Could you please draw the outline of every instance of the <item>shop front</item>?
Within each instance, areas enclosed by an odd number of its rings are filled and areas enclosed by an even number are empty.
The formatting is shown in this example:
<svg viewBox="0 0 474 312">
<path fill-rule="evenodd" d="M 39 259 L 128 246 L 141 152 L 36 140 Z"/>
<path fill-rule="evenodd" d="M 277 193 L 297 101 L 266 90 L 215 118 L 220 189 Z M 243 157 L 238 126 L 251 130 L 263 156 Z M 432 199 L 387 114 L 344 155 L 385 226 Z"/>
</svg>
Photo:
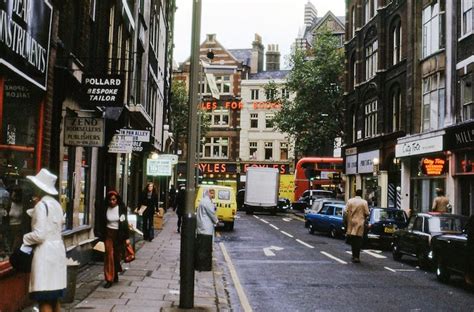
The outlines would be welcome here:
<svg viewBox="0 0 474 312">
<path fill-rule="evenodd" d="M 396 158 L 400 159 L 402 175 L 401 181 L 402 207 L 409 207 L 412 212 L 426 212 L 431 210 L 433 200 L 436 195 L 436 189 L 443 189 L 452 202 L 453 196 L 452 197 L 453 189 L 448 182 L 449 172 L 449 156 L 443 150 L 443 133 L 429 137 L 421 137 L 419 136 L 399 139 L 396 148 Z"/>
<path fill-rule="evenodd" d="M 472 120 L 471 122 L 458 125 L 448 128 L 446 128 L 446 149 L 452 152 L 454 165 L 453 168 L 453 173 L 456 192 L 455 193 L 455 200 L 456 204 L 454 209 L 457 213 L 468 216 L 474 214 L 474 170 L 473 166 L 474 162 L 474 123 Z"/>
<path fill-rule="evenodd" d="M 27 301 L 28 275 L 15 273 L 11 267 L 8 260 L 12 251 L 22 244 L 22 235 L 29 230 L 30 222 L 25 212 L 31 205 L 31 190 L 25 176 L 34 174 L 49 160 L 47 152 L 49 137 L 44 125 L 48 117 L 46 108 L 48 101 L 47 92 L 52 13 L 52 7 L 48 1 L 34 1 L 28 2 L 7 0 L 0 2 L 0 33 L 8 33 L 12 36 L 0 36 L 0 289 L 8 290 L 0 293 L 0 306 L 2 311 L 16 311 Z M 27 40 L 29 44 L 22 44 Z"/>
</svg>

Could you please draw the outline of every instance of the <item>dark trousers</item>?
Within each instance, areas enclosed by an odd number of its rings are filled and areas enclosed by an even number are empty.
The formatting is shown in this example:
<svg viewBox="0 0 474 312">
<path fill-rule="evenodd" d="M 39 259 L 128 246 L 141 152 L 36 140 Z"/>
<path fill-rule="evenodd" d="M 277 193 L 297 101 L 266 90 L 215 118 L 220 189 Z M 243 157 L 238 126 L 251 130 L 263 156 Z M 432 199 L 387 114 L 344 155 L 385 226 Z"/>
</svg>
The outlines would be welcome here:
<svg viewBox="0 0 474 312">
<path fill-rule="evenodd" d="M 211 235 L 197 234 L 196 239 L 195 250 L 195 271 L 212 271 L 212 260 L 213 236 Z"/>
<path fill-rule="evenodd" d="M 143 217 L 143 221 L 142 226 L 143 236 L 145 240 L 147 240 L 151 241 L 154 237 L 154 231 L 153 218 L 153 214 L 144 214 Z"/>
<path fill-rule="evenodd" d="M 350 238 L 350 241 L 352 249 L 352 258 L 355 259 L 359 259 L 360 257 L 360 252 L 362 247 L 363 241 L 363 237 L 357 236 L 353 236 L 353 234 Z"/>
<path fill-rule="evenodd" d="M 178 219 L 177 222 L 177 229 L 179 230 L 181 229 L 182 221 L 183 217 L 181 216 L 183 215 L 177 214 Z"/>
</svg>

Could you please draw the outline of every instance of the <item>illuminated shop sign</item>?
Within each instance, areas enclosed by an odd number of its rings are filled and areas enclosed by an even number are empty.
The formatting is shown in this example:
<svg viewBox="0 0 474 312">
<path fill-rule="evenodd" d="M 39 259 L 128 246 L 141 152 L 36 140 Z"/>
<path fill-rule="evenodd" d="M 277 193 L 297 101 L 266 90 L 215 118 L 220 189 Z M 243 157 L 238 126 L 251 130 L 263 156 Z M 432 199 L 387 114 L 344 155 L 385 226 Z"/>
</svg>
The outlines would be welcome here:
<svg viewBox="0 0 474 312">
<path fill-rule="evenodd" d="M 250 163 L 248 164 L 243 164 L 241 170 L 242 172 L 246 173 L 250 167 L 270 168 L 274 168 L 278 169 L 280 174 L 284 174 L 289 173 L 289 168 L 288 164 L 262 164 Z"/>
<path fill-rule="evenodd" d="M 239 110 L 243 108 L 243 104 L 242 102 L 230 101 L 205 101 L 207 102 L 202 102 L 199 107 L 202 110 L 214 110 L 220 108 L 235 110 Z"/>
<path fill-rule="evenodd" d="M 422 172 L 427 175 L 441 175 L 445 173 L 446 161 L 445 159 L 439 158 L 422 158 L 421 161 Z"/>
<path fill-rule="evenodd" d="M 281 104 L 280 103 L 272 102 L 253 102 L 252 105 L 253 109 L 274 110 L 278 110 L 281 108 Z"/>
<path fill-rule="evenodd" d="M 44 0 L 27 1 L 23 0 L 4 0 L 0 2 L 0 64 L 3 64 L 25 79 L 29 81 L 43 90 L 46 90 L 49 54 L 52 14 L 52 6 L 48 1 Z"/>
<path fill-rule="evenodd" d="M 235 173 L 236 171 L 236 164 L 218 163 L 199 163 L 199 169 L 201 173 Z"/>
</svg>

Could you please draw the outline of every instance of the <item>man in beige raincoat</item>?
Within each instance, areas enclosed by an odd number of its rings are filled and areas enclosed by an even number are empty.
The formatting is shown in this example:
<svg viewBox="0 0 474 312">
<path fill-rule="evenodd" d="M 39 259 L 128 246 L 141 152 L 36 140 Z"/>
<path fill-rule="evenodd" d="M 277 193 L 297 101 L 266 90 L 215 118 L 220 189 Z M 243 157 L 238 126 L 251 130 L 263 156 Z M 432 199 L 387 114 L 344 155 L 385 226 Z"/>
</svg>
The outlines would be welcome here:
<svg viewBox="0 0 474 312">
<path fill-rule="evenodd" d="M 345 211 L 344 215 L 347 226 L 346 234 L 349 241 L 352 247 L 352 262 L 356 263 L 360 263 L 360 251 L 363 243 L 364 227 L 365 221 L 369 214 L 368 204 L 367 201 L 361 198 L 362 194 L 362 190 L 358 189 L 355 194 L 356 196 L 348 200 Z"/>
</svg>

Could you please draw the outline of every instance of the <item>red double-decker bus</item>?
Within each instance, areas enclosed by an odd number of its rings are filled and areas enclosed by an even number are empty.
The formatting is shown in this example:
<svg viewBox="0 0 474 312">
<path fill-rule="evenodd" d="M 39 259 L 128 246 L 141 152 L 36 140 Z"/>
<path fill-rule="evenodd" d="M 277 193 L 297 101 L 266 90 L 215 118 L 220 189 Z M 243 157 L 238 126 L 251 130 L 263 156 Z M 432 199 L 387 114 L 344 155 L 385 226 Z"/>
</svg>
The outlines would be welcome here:
<svg viewBox="0 0 474 312">
<path fill-rule="evenodd" d="M 304 157 L 298 161 L 295 170 L 295 177 L 294 184 L 295 188 L 294 195 L 294 201 L 297 201 L 305 190 L 312 189 L 321 189 L 334 190 L 339 186 L 342 172 L 343 172 L 343 158 L 323 157 Z"/>
</svg>

